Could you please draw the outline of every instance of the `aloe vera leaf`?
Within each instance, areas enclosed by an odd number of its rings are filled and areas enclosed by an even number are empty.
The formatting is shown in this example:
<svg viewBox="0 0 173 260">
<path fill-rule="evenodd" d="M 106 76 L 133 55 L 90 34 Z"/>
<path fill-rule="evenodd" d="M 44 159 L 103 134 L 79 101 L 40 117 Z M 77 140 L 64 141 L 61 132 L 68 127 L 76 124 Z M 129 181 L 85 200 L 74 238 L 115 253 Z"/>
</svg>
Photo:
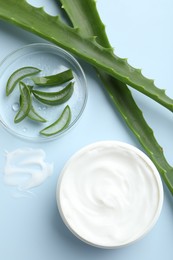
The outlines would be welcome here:
<svg viewBox="0 0 173 260">
<path fill-rule="evenodd" d="M 104 86 L 113 102 L 128 126 L 134 134 L 145 150 L 148 155 L 156 166 L 167 186 L 173 195 L 173 168 L 168 163 L 164 155 L 163 150 L 155 138 L 153 131 L 149 126 L 144 118 L 142 112 L 137 105 L 134 100 L 132 96 L 130 91 L 126 85 L 100 70 L 97 71 L 101 79 L 104 84 Z M 97 11 L 96 5 L 95 1 L 91 0 L 85 0 L 83 3 L 79 0 L 73 0 L 73 2 L 66 0 L 60 0 L 63 6 L 73 25 L 73 26 L 78 27 L 80 32 L 83 36 L 88 37 L 93 35 L 97 35 L 97 41 L 105 47 L 111 47 L 109 42 L 101 20 Z M 86 4 L 90 10 L 89 12 L 86 12 Z M 82 20 L 86 21 L 83 23 L 79 22 Z"/>
<path fill-rule="evenodd" d="M 165 94 L 165 90 L 157 88 L 154 84 L 154 81 L 143 76 L 141 70 L 133 68 L 127 63 L 127 59 L 122 59 L 114 55 L 112 47 L 106 48 L 97 43 L 95 36 L 89 37 L 83 37 L 80 33 L 78 28 L 72 28 L 61 21 L 59 17 L 52 16 L 48 14 L 41 8 L 34 7 L 27 3 L 26 0 L 0 0 L 0 19 L 4 20 L 21 27 L 50 41 L 83 59 L 98 68 L 111 75 L 117 79 L 131 86 L 164 106 L 171 111 L 173 111 L 173 100 Z M 86 11 L 88 14 L 90 10 L 86 7 Z"/>
<path fill-rule="evenodd" d="M 100 71 L 99 74 L 101 79 L 104 84 L 104 86 L 113 102 L 128 126 L 134 134 L 146 152 L 157 168 L 165 183 L 173 196 L 173 168 L 168 163 L 165 157 L 163 152 L 163 148 L 159 145 L 155 137 L 152 129 L 150 128 L 145 119 L 142 112 L 137 105 L 134 100 L 129 89 L 121 82 L 117 80 L 105 73 Z M 122 85 L 123 84 L 123 88 Z"/>
</svg>

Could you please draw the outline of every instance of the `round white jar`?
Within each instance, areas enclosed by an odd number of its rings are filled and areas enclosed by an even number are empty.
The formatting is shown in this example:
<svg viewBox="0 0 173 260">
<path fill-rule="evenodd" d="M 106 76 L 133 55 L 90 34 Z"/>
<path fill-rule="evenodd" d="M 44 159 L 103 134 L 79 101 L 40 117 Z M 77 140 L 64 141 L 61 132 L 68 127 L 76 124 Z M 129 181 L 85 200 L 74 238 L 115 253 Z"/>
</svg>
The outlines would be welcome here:
<svg viewBox="0 0 173 260">
<path fill-rule="evenodd" d="M 163 189 L 160 176 L 156 168 L 152 162 L 143 152 L 129 144 L 113 141 L 101 141 L 85 147 L 72 156 L 63 169 L 58 182 L 57 189 L 57 203 L 62 219 L 67 226 L 78 238 L 91 245 L 106 248 L 113 248 L 128 244 L 137 240 L 149 231 L 156 222 L 160 214 L 163 202 Z"/>
</svg>

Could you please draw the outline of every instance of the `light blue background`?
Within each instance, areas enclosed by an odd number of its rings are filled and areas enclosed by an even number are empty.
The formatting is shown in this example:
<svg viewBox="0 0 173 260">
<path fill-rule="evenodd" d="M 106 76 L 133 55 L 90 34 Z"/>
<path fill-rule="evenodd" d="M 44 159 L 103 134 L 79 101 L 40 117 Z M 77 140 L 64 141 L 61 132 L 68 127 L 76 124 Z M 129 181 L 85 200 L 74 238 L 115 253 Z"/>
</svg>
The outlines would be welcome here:
<svg viewBox="0 0 173 260">
<path fill-rule="evenodd" d="M 71 234 L 63 224 L 58 212 L 56 204 L 55 193 L 58 176 L 63 166 L 72 154 L 85 145 L 100 140 L 112 139 L 127 142 L 141 149 L 140 145 L 124 123 L 115 109 L 111 104 L 99 81 L 96 76 L 94 69 L 80 60 L 80 62 L 86 74 L 89 93 L 87 107 L 79 123 L 65 136 L 55 141 L 42 144 L 29 143 L 18 139 L 6 132 L 0 126 L 0 246 L 0 259 L 11 260 L 53 260 L 57 259 L 66 260 L 114 260 L 153 260 L 172 259 L 173 233 L 173 198 L 164 186 L 165 195 L 162 213 L 156 225 L 148 235 L 133 245 L 115 250 L 105 250 L 92 247 L 81 242 Z M 105 24 L 108 35 L 117 55 L 128 58 L 131 65 L 143 69 L 143 73 L 149 77 L 155 79 L 156 85 L 167 90 L 167 94 L 173 98 L 173 68 L 172 64 L 173 56 L 173 34 L 172 30 L 173 18 L 172 12 L 173 8 L 173 0 L 147 0 L 143 1 L 135 0 L 97 0 L 98 9 L 102 19 Z M 54 163 L 54 173 L 45 183 L 34 190 L 36 196 L 32 198 L 16 199 L 12 197 L 12 189 L 4 185 L 2 175 L 4 164 L 4 153 L 22 147 L 43 148 L 47 155 L 47 160 Z M 143 95 L 132 90 L 136 101 L 143 111 L 145 117 L 155 133 L 157 139 L 164 149 L 167 160 L 173 164 L 173 157 L 172 153 L 173 147 L 173 118 L 170 112 Z M 42 39 L 4 22 L 0 22 L 0 61 L 13 50 L 30 43 L 43 42 Z M 54 1 L 39 1 L 29 0 L 39 6 L 42 2 L 49 13 L 56 14 L 58 9 Z"/>
</svg>

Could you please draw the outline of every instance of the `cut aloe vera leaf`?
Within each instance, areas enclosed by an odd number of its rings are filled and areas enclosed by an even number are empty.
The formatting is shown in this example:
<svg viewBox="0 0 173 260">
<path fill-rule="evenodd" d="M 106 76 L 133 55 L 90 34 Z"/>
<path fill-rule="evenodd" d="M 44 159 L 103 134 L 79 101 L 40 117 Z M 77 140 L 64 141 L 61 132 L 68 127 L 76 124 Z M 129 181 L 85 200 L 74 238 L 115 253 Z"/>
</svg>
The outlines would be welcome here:
<svg viewBox="0 0 173 260">
<path fill-rule="evenodd" d="M 64 23 L 60 16 L 53 16 L 46 13 L 43 8 L 32 7 L 26 0 L 20 1 L 9 0 L 8 1 L 0 0 L 0 19 L 11 23 L 40 36 L 47 40 L 71 53 L 79 58 L 81 58 L 95 67 L 102 70 L 122 82 L 132 87 L 156 101 L 171 111 L 173 111 L 173 99 L 167 96 L 164 90 L 156 87 L 154 81 L 143 76 L 140 69 L 136 69 L 128 64 L 127 59 L 121 58 L 114 54 L 113 48 L 111 47 L 106 48 L 97 43 L 97 34 L 89 37 L 81 35 L 79 27 L 72 28 Z M 98 20 L 94 19 L 92 21 L 96 29 Z M 89 15 L 90 10 L 88 7 L 86 11 Z M 80 20 L 81 24 L 85 20 Z M 95 2 L 94 0 L 89 2 Z"/>
<path fill-rule="evenodd" d="M 43 123 L 46 122 L 48 121 L 40 115 L 39 115 L 38 111 L 37 113 L 36 111 L 33 106 L 34 105 L 31 105 L 28 115 L 28 117 L 32 120 Z"/>
<path fill-rule="evenodd" d="M 74 88 L 73 87 L 74 83 L 72 82 L 70 82 L 66 87 L 59 91 L 55 92 L 46 92 L 35 90 L 31 90 L 36 99 L 37 99 L 41 102 L 50 105 L 56 105 L 61 104 L 65 102 L 72 96 Z"/>
<path fill-rule="evenodd" d="M 42 122 L 43 123 L 48 121 L 40 115 L 38 113 L 35 109 L 32 104 L 32 97 L 31 99 L 31 103 L 29 112 L 27 116 L 32 120 L 39 122 Z M 31 92 L 32 86 L 28 85 L 26 85 L 26 86 L 30 92 L 31 95 Z M 21 104 L 21 96 L 20 94 L 20 100 L 19 98 L 20 102 L 20 106 Z"/>
<path fill-rule="evenodd" d="M 14 122 L 17 123 L 21 122 L 28 114 L 30 110 L 31 104 L 31 97 L 29 88 L 22 82 L 19 83 L 20 95 L 20 106 L 19 110 L 16 115 L 14 119 Z"/>
<path fill-rule="evenodd" d="M 58 119 L 53 123 L 47 127 L 41 130 L 40 133 L 41 134 L 47 136 L 55 135 L 56 134 L 64 130 L 69 124 L 71 120 L 71 110 L 69 106 L 67 105 Z"/>
<path fill-rule="evenodd" d="M 71 80 L 74 78 L 73 75 L 72 70 L 70 69 L 67 70 L 62 72 L 54 75 L 39 77 L 32 77 L 32 79 L 36 85 L 43 86 L 58 86 Z"/>
<path fill-rule="evenodd" d="M 6 89 L 6 95 L 8 96 L 14 89 L 18 82 L 20 82 L 23 78 L 36 74 L 40 72 L 40 69 L 34 67 L 28 66 L 30 67 L 23 67 L 19 69 L 12 73 L 12 74 L 9 78 L 7 82 Z"/>
</svg>

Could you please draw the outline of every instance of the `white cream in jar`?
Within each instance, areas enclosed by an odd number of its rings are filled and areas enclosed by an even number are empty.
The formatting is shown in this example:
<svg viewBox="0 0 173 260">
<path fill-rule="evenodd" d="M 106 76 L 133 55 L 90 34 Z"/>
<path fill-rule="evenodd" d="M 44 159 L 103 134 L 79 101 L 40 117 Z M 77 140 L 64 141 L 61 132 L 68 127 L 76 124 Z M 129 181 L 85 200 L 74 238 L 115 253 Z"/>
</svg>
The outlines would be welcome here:
<svg viewBox="0 0 173 260">
<path fill-rule="evenodd" d="M 65 166 L 58 182 L 57 189 L 57 202 L 60 213 L 64 222 L 71 231 L 80 239 L 92 245 L 100 247 L 112 248 L 128 244 L 138 239 L 148 232 L 155 223 L 159 216 L 163 201 L 163 190 L 161 180 L 158 172 L 156 168 L 149 158 L 142 152 L 138 149 L 130 145 L 124 143 L 113 141 L 104 141 L 95 143 L 83 148 L 72 157 Z"/>
</svg>

